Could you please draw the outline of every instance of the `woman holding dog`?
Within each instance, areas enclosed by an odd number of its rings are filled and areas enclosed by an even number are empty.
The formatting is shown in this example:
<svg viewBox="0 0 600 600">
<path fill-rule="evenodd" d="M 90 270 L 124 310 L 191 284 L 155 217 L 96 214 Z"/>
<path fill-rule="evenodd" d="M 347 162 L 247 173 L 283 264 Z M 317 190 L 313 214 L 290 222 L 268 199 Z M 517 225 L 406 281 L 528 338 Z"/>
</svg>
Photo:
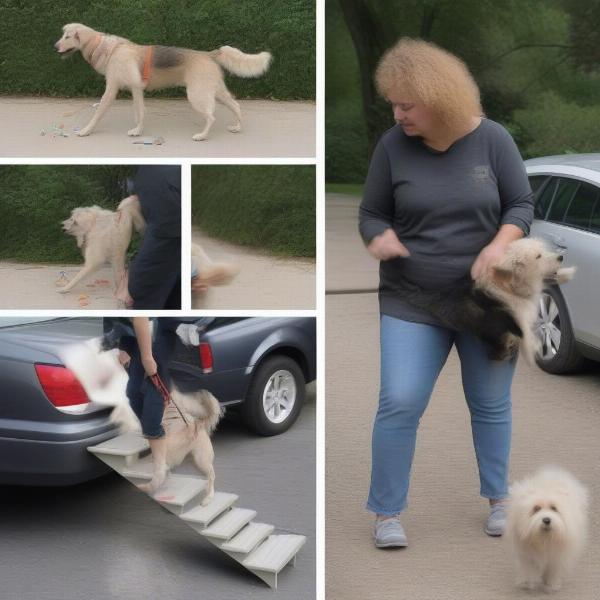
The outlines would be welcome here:
<svg viewBox="0 0 600 600">
<path fill-rule="evenodd" d="M 414 301 L 415 293 L 448 290 L 466 277 L 478 278 L 502 258 L 508 243 L 528 234 L 533 215 L 533 199 L 522 160 L 511 136 L 501 125 L 482 117 L 479 91 L 465 64 L 457 57 L 428 42 L 403 38 L 383 56 L 375 75 L 379 92 L 391 103 L 396 123 L 379 141 L 372 158 L 359 215 L 359 230 L 370 254 L 380 261 L 381 388 L 372 441 L 372 476 L 367 508 L 376 514 L 374 533 L 376 547 L 400 547 L 408 544 L 399 516 L 406 506 L 411 466 L 419 421 L 427 405 L 436 380 L 454 344 L 460 357 L 464 392 L 471 415 L 473 440 L 480 473 L 480 494 L 489 500 L 491 510 L 484 529 L 490 535 L 502 535 L 505 522 L 504 500 L 508 494 L 508 469 L 511 435 L 511 385 L 516 361 L 491 361 L 482 343 L 470 334 L 446 328 Z"/>
</svg>

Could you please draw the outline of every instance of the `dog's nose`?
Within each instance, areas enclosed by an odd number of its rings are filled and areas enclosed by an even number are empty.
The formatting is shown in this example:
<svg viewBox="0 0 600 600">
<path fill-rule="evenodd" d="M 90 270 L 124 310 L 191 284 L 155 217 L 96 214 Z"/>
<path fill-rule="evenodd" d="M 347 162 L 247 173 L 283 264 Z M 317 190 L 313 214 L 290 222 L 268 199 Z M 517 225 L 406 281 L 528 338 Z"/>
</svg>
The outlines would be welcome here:
<svg viewBox="0 0 600 600">
<path fill-rule="evenodd" d="M 551 519 L 548 517 L 544 517 L 542 520 L 542 521 L 545 525 L 549 525 L 551 523 Z"/>
<path fill-rule="evenodd" d="M 59 44 L 58 42 L 54 44 L 54 47 L 57 51 L 59 48 Z"/>
<path fill-rule="evenodd" d="M 564 259 L 564 256 L 561 254 L 559 254 L 557 258 L 558 261 L 562 263 Z"/>
</svg>

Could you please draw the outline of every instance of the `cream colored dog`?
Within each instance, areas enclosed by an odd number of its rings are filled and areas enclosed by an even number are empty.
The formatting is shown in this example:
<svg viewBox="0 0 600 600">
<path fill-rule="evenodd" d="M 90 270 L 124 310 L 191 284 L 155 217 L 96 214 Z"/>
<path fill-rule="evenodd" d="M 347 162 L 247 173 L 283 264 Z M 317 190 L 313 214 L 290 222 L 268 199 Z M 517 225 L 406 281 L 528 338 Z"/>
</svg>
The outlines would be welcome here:
<svg viewBox="0 0 600 600">
<path fill-rule="evenodd" d="M 172 47 L 138 45 L 124 38 L 99 32 L 82 24 L 73 23 L 63 26 L 63 35 L 54 47 L 63 57 L 79 50 L 87 62 L 106 78 L 106 88 L 96 112 L 90 122 L 77 133 L 81 136 L 89 135 L 115 99 L 120 89 L 130 89 L 133 98 L 135 127 L 128 131 L 129 136 L 140 136 L 143 130 L 144 112 L 144 91 L 179 86 L 186 87 L 188 99 L 194 108 L 206 121 L 204 130 L 192 136 L 197 141 L 206 139 L 214 120 L 215 100 L 219 101 L 232 111 L 236 118 L 236 123 L 228 128 L 232 132 L 239 132 L 242 127 L 242 117 L 239 105 L 225 86 L 222 68 L 240 77 L 257 77 L 265 73 L 271 61 L 271 56 L 267 51 L 256 54 L 246 54 L 235 48 L 227 46 L 208 52 Z"/>
<path fill-rule="evenodd" d="M 583 549 L 587 532 L 587 511 L 588 501 L 587 492 L 583 485 L 569 473 L 557 467 L 544 467 L 531 477 L 515 483 L 510 487 L 506 533 L 517 571 L 517 585 L 527 589 L 535 589 L 540 587 L 546 591 L 555 591 L 560 588 L 562 580 L 573 568 Z"/>
<path fill-rule="evenodd" d="M 115 212 L 104 209 L 96 206 L 77 208 L 72 211 L 70 218 L 62 222 L 64 232 L 75 237 L 84 257 L 84 266 L 70 282 L 57 291 L 64 293 L 71 291 L 80 281 L 100 268 L 106 263 L 111 263 L 116 291 L 124 276 L 126 252 L 131 240 L 134 228 L 142 234 L 145 228 L 145 221 L 142 214 L 138 196 L 129 196 L 120 202 Z"/>
</svg>

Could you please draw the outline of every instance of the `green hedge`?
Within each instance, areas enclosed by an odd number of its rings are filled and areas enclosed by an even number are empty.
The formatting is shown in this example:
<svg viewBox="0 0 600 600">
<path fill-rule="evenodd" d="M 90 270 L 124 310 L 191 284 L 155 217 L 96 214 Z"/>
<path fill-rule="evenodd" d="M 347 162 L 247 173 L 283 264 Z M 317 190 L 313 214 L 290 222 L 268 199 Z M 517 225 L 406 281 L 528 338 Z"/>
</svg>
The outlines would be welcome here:
<svg viewBox="0 0 600 600">
<path fill-rule="evenodd" d="M 75 239 L 62 231 L 61 222 L 70 216 L 70 212 L 74 207 L 97 205 L 113 210 L 125 195 L 125 183 L 127 176 L 133 173 L 136 167 L 110 166 L 27 166 L 0 166 L 0 208 L 3 234 L 0 238 L 0 259 L 24 262 L 81 262 L 81 252 L 77 247 Z"/>
<path fill-rule="evenodd" d="M 65 97 L 102 95 L 104 78 L 87 65 L 80 54 L 62 59 L 56 53 L 52 45 L 62 36 L 62 25 L 72 22 L 81 22 L 97 30 L 122 36 L 141 44 L 162 44 L 204 50 L 211 50 L 224 45 L 230 45 L 250 53 L 269 50 L 275 58 L 266 76 L 256 79 L 243 79 L 228 75 L 227 84 L 235 95 L 246 98 L 315 99 L 316 68 L 315 1 L 310 0 L 115 0 L 111 2 L 82 0 L 57 1 L 41 0 L 26 2 L 19 0 L 3 0 L 0 4 L 0 21 L 3 25 L 0 40 L 0 94 L 61 96 Z M 184 90 L 171 90 L 161 93 L 172 96 L 184 95 Z"/>
<path fill-rule="evenodd" d="M 315 167 L 311 166 L 192 166 L 192 223 L 210 235 L 238 244 L 265 249 L 275 254 L 299 257 L 314 257 L 316 253 L 315 223 L 316 209 Z"/>
</svg>

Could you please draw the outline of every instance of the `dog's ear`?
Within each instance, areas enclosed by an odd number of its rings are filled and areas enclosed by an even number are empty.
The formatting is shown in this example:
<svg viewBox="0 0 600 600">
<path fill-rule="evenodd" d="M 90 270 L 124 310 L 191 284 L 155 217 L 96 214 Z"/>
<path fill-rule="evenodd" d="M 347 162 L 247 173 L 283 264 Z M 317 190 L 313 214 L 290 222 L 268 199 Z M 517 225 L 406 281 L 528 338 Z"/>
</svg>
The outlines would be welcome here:
<svg viewBox="0 0 600 600">
<path fill-rule="evenodd" d="M 505 284 L 510 283 L 513 277 L 513 271 L 504 267 L 498 266 L 493 266 L 492 269 L 492 279 L 498 284 Z"/>
</svg>

